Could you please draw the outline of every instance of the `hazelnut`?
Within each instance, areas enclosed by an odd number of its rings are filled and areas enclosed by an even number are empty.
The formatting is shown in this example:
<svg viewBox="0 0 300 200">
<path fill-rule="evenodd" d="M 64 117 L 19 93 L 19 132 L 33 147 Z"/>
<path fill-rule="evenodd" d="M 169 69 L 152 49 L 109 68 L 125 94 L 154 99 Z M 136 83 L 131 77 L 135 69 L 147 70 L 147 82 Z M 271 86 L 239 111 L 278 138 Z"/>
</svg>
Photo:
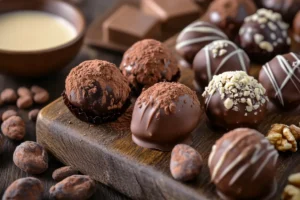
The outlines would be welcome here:
<svg viewBox="0 0 300 200">
<path fill-rule="evenodd" d="M 2 115 L 2 120 L 4 121 L 13 116 L 17 116 L 18 115 L 16 111 L 14 110 L 9 110 L 5 111 Z"/>
<path fill-rule="evenodd" d="M 203 160 L 201 156 L 196 150 L 189 146 L 184 144 L 179 144 L 174 147 L 172 151 L 171 156 L 170 168 L 172 176 L 177 180 L 182 181 L 187 181 L 195 179 L 200 173 L 202 168 Z"/>
<path fill-rule="evenodd" d="M 36 93 L 33 98 L 35 102 L 35 103 L 39 104 L 43 104 L 47 102 L 49 99 L 49 94 L 47 91 L 45 92 Z"/>
<path fill-rule="evenodd" d="M 31 141 L 28 141 L 21 143 L 16 149 L 13 155 L 13 160 L 16 166 L 20 168 L 22 170 L 28 173 L 33 174 L 40 174 L 47 170 L 48 166 L 48 155 L 44 148 L 40 145 L 35 142 Z"/>
<path fill-rule="evenodd" d="M 28 119 L 35 122 L 36 121 L 40 110 L 38 109 L 33 109 L 35 110 L 31 110 L 28 114 L 28 118 L 30 118 Z"/>
<path fill-rule="evenodd" d="M 94 193 L 96 188 L 95 187 L 95 183 L 89 176 L 83 175 L 73 175 L 71 176 L 66 178 L 60 182 L 50 188 L 49 192 L 51 197 L 57 200 L 85 200 L 90 198 Z"/>
<path fill-rule="evenodd" d="M 22 178 L 18 179 L 11 184 L 6 190 L 2 198 L 2 200 L 41 200 L 43 195 L 44 188 L 42 182 L 36 178 L 32 177 L 25 177 L 27 178 Z"/>
<path fill-rule="evenodd" d="M 32 96 L 32 94 L 30 90 L 26 87 L 20 87 L 19 89 L 18 87 L 17 93 L 20 97 L 27 96 Z"/>
<path fill-rule="evenodd" d="M 18 98 L 17 103 L 17 107 L 21 109 L 25 109 L 31 107 L 33 103 L 32 97 L 30 96 L 20 96 L 22 97 Z"/>
<path fill-rule="evenodd" d="M 24 137 L 26 133 L 25 130 L 25 124 L 23 120 L 18 116 L 13 116 L 5 120 L 2 124 L 1 129 L 3 134 L 9 138 L 15 140 L 22 140 Z"/>
<path fill-rule="evenodd" d="M 53 172 L 52 177 L 55 181 L 60 181 L 68 177 L 73 175 L 78 174 L 78 170 L 77 170 L 70 166 L 64 166 L 66 167 L 62 167 L 57 169 Z"/>
<path fill-rule="evenodd" d="M 17 99 L 17 95 L 15 91 L 13 89 L 9 88 L 6 89 L 1 92 L 1 100 L 5 103 L 15 103 Z"/>
</svg>

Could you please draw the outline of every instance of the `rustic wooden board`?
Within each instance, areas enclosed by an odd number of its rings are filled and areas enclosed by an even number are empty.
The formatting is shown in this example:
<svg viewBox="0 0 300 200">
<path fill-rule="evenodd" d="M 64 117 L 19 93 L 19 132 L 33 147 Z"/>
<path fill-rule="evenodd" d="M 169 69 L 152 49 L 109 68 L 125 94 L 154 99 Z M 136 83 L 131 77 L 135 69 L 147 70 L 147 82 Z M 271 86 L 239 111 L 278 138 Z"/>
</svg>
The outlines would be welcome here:
<svg viewBox="0 0 300 200">
<path fill-rule="evenodd" d="M 37 141 L 43 145 L 59 159 L 64 163 L 78 168 L 82 173 L 87 174 L 96 180 L 114 188 L 124 194 L 135 199 L 204 199 L 219 199 L 216 194 L 214 185 L 210 183 L 209 168 L 205 165 L 200 175 L 197 180 L 187 183 L 183 183 L 176 181 L 171 177 L 169 169 L 170 153 L 141 148 L 134 144 L 131 139 L 130 126 L 132 107 L 120 118 L 115 122 L 98 126 L 91 125 L 80 121 L 71 114 L 63 103 L 61 98 L 52 103 L 42 110 L 39 116 L 37 124 Z M 202 118 L 197 129 L 192 134 L 193 141 L 192 146 L 198 150 L 204 158 L 206 164 L 211 148 L 217 139 L 221 137 L 224 132 L 217 131 L 207 125 L 205 115 L 202 113 Z M 277 172 L 278 187 L 276 199 L 280 199 L 280 195 L 286 183 L 289 174 L 300 170 L 300 152 L 295 153 L 280 153 L 279 162 Z M 271 107 L 270 112 L 263 123 L 257 129 L 263 133 L 266 133 L 270 126 L 274 123 L 299 124 L 300 120 L 300 109 L 291 112 L 277 111 Z M 182 67 L 182 76 L 180 81 L 192 88 L 193 73 L 189 68 Z M 260 68 L 258 65 L 253 65 L 251 75 L 257 75 Z M 174 47 L 175 37 L 166 42 L 167 46 Z"/>
</svg>

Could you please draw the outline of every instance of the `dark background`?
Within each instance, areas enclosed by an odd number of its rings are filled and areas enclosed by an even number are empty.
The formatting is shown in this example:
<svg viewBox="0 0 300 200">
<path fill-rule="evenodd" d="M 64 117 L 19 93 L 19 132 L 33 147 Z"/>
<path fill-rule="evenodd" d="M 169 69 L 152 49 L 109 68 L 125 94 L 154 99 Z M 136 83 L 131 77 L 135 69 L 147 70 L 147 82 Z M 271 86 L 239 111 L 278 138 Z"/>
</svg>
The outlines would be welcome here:
<svg viewBox="0 0 300 200">
<path fill-rule="evenodd" d="M 95 59 L 100 59 L 109 61 L 116 64 L 118 67 L 123 54 L 101 49 L 97 49 L 84 46 L 79 55 L 75 58 L 73 62 L 61 71 L 47 76 L 34 79 L 30 78 L 30 79 L 11 77 L 3 75 L 0 75 L 0 92 L 5 88 L 12 88 L 16 89 L 21 86 L 27 86 L 29 87 L 35 84 L 46 88 L 50 93 L 51 101 L 59 97 L 64 88 L 64 80 L 70 70 L 84 60 Z M 29 175 L 17 168 L 12 161 L 12 157 L 15 147 L 21 143 L 7 140 L 6 139 L 4 151 L 0 156 L 0 196 L 1 198 L 6 188 L 16 179 L 29 176 Z M 81 2 L 77 3 L 77 5 L 83 12 L 86 17 L 87 24 L 90 24 L 96 17 L 104 14 L 106 10 L 112 7 L 119 0 L 76 0 Z M 57 168 L 63 166 L 61 163 L 51 156 L 50 155 L 49 168 L 43 175 L 35 176 L 43 181 L 45 188 L 45 199 L 49 199 L 49 188 L 56 183 L 51 177 L 53 171 Z M 99 183 L 97 186 L 97 193 L 90 199 L 129 199 L 119 193 Z M 26 122 L 27 136 L 26 134 L 25 140 L 31 140 L 35 141 L 35 124 L 29 121 L 27 116 L 28 110 L 19 110 L 19 113 Z M 5 106 L 0 109 L 1 113 L 9 108 L 17 108 L 13 105 L 9 106 Z"/>
</svg>

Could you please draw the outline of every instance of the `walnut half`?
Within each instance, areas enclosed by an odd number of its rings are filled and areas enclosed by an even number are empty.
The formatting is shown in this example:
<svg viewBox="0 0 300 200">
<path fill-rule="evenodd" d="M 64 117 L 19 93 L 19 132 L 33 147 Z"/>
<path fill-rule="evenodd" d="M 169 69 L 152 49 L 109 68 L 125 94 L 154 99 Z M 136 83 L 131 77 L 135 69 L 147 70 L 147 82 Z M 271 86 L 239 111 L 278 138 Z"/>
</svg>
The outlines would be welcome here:
<svg viewBox="0 0 300 200">
<path fill-rule="evenodd" d="M 282 124 L 273 124 L 266 137 L 270 142 L 272 144 L 273 144 L 278 151 L 284 151 L 282 152 L 289 151 L 296 152 L 297 150 L 297 140 L 299 140 L 300 138 L 300 128 L 294 125 L 289 126 Z"/>
<path fill-rule="evenodd" d="M 300 200 L 300 173 L 298 173 L 290 175 L 288 179 L 289 183 L 288 184 L 284 189 L 282 196 L 282 200 Z"/>
</svg>

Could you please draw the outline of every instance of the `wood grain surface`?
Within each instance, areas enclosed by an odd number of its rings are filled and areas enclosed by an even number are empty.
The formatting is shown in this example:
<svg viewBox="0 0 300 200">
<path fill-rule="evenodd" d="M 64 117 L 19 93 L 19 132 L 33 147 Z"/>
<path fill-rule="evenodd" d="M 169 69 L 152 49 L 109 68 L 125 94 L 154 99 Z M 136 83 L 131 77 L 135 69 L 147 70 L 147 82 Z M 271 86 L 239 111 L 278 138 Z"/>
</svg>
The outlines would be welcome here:
<svg viewBox="0 0 300 200">
<path fill-rule="evenodd" d="M 132 142 L 130 128 L 130 118 L 132 110 L 131 108 L 116 122 L 95 126 L 82 122 L 73 116 L 68 110 L 60 98 L 48 106 L 40 113 L 37 125 L 37 136 L 38 142 L 42 144 L 60 160 L 64 163 L 74 166 L 84 173 L 90 175 L 95 179 L 135 199 L 219 199 L 216 194 L 214 185 L 210 181 L 209 171 L 207 165 L 207 160 L 212 147 L 216 140 L 221 137 L 224 132 L 214 129 L 208 125 L 205 115 L 202 112 L 200 124 L 192 134 L 193 141 L 192 146 L 198 150 L 202 155 L 205 161 L 205 165 L 200 175 L 197 180 L 186 183 L 178 182 L 171 177 L 169 169 L 170 156 L 170 152 L 162 152 L 139 147 Z M 278 180 L 278 185 L 277 196 L 273 198 L 278 200 L 285 185 L 289 174 L 300 170 L 300 152 L 295 153 L 280 153 L 279 163 L 278 163 L 276 179 Z M 299 109 L 292 112 L 278 111 L 270 103 L 270 111 L 264 120 L 258 128 L 261 133 L 266 134 L 272 123 L 299 124 L 300 120 L 300 113 Z M 185 84 L 192 88 L 193 73 L 188 67 L 182 67 L 182 75 L 180 82 Z M 252 65 L 251 75 L 257 76 L 260 68 L 259 65 Z M 174 48 L 176 36 L 164 43 L 172 48 L 175 54 Z"/>
</svg>

